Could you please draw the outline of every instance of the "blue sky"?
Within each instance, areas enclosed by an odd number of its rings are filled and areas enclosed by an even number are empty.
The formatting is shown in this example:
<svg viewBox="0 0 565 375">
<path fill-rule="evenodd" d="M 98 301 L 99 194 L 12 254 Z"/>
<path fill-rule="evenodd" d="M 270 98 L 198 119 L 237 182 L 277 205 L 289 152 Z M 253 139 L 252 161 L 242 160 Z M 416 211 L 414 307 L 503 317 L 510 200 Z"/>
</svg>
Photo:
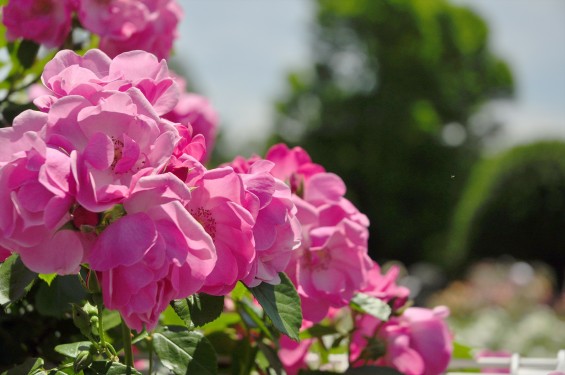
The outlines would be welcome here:
<svg viewBox="0 0 565 375">
<path fill-rule="evenodd" d="M 310 31 L 314 8 L 308 0 L 181 0 L 185 15 L 180 28 L 180 37 L 176 44 L 176 62 L 186 64 L 194 85 L 209 97 L 221 116 L 224 135 L 230 142 L 230 151 L 234 152 L 250 142 L 260 142 L 268 132 L 271 123 L 274 99 L 283 92 L 285 72 L 307 66 L 311 60 L 309 50 L 311 40 Z M 517 86 L 516 99 L 511 103 L 494 103 L 485 108 L 485 112 L 505 124 L 502 132 L 487 144 L 487 152 L 542 138 L 565 138 L 565 0 L 453 0 L 453 2 L 471 7 L 483 16 L 490 26 L 492 47 L 498 54 L 509 61 L 515 74 Z"/>
<path fill-rule="evenodd" d="M 509 62 L 515 75 L 517 90 L 516 97 L 513 103 L 500 103 L 493 110 L 505 124 L 505 131 L 490 142 L 490 148 L 497 149 L 541 138 L 551 139 L 556 138 L 565 139 L 565 0 L 457 0 L 453 3 L 464 4 L 475 10 L 485 18 L 490 26 L 492 47 L 497 53 Z"/>
</svg>

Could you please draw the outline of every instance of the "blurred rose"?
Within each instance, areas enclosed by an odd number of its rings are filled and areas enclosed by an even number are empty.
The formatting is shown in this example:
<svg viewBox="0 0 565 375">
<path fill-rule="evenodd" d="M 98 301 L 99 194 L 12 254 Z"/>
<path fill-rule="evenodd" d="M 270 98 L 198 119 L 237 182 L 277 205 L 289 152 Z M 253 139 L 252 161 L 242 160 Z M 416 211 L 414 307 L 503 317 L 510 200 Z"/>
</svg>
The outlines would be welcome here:
<svg viewBox="0 0 565 375">
<path fill-rule="evenodd" d="M 408 308 L 401 316 L 392 318 L 384 323 L 369 315 L 360 316 L 356 322 L 357 329 L 353 336 L 351 346 L 351 360 L 354 367 L 362 366 L 365 362 L 378 365 L 390 366 L 407 375 L 439 375 L 445 371 L 450 361 L 453 347 L 451 334 L 444 320 L 450 312 L 444 307 L 438 307 L 432 310 L 424 308 Z"/>
<path fill-rule="evenodd" d="M 71 15 L 74 1 L 64 0 L 11 0 L 2 10 L 2 20 L 7 30 L 6 35 L 8 40 L 12 41 L 18 38 L 28 39 L 51 48 L 59 47 L 63 44 L 71 29 Z"/>
</svg>

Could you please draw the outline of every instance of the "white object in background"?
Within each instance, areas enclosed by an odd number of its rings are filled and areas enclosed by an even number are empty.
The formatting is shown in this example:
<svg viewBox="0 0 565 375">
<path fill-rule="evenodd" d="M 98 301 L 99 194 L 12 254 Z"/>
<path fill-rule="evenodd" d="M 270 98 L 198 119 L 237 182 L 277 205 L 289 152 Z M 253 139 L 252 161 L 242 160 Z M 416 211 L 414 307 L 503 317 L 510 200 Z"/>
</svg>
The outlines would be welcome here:
<svg viewBox="0 0 565 375">
<path fill-rule="evenodd" d="M 453 360 L 450 365 L 450 369 L 459 370 L 474 368 L 491 368 L 508 369 L 511 375 L 546 375 L 553 371 L 558 371 L 565 372 L 565 349 L 558 351 L 556 358 L 532 358 L 522 357 L 516 353 L 511 356 L 506 358 L 486 357 L 480 358 L 476 360 Z M 469 372 L 448 371 L 445 375 L 469 375 Z M 490 373 L 482 372 L 481 375 L 499 375 L 499 373 Z"/>
</svg>

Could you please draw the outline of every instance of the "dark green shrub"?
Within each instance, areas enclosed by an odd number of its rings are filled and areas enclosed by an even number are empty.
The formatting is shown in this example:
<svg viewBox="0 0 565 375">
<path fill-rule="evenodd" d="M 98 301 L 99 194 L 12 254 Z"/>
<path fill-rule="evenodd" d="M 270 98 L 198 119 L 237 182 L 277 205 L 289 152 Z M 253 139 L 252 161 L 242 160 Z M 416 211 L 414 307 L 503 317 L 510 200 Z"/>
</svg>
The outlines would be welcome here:
<svg viewBox="0 0 565 375">
<path fill-rule="evenodd" d="M 465 261 L 508 254 L 523 260 L 540 259 L 552 265 L 561 279 L 565 265 L 565 142 L 539 142 L 514 148 L 498 156 L 484 160 L 477 165 L 470 178 L 455 213 L 447 255 L 444 259 L 447 265 L 458 266 Z"/>
</svg>

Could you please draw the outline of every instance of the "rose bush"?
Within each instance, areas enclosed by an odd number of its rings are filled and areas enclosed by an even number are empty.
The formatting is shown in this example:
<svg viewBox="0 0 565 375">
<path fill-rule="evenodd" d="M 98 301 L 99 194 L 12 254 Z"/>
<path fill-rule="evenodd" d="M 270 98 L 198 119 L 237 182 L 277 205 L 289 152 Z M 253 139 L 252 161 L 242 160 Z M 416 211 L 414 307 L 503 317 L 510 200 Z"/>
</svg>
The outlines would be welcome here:
<svg viewBox="0 0 565 375">
<path fill-rule="evenodd" d="M 369 219 L 345 197 L 347 187 L 341 178 L 313 162 L 305 150 L 280 144 L 272 147 L 265 156 L 240 157 L 219 167 L 206 166 L 217 134 L 218 116 L 206 98 L 185 92 L 185 82 L 170 71 L 164 58 L 169 56 L 181 10 L 173 0 L 78 0 L 57 2 L 49 0 L 10 1 L 2 10 L 7 34 L 20 56 L 32 56 L 32 60 L 11 61 L 24 71 L 42 63 L 32 43 L 17 40 L 22 37 L 49 47 L 74 46 L 72 30 L 82 27 L 99 36 L 99 48 L 79 53 L 66 49 L 56 52 L 43 68 L 41 83 L 30 90 L 35 108 L 21 111 L 0 134 L 0 303 L 14 320 L 30 312 L 71 319 L 78 330 L 71 334 L 75 343 L 59 342 L 53 351 L 67 358 L 36 359 L 34 370 L 91 374 L 136 372 L 133 359 L 132 335 L 138 357 L 159 358 L 162 365 L 179 375 L 194 371 L 217 372 L 218 354 L 227 356 L 234 373 L 305 373 L 314 368 L 371 366 L 369 371 L 390 373 L 396 370 L 411 374 L 440 374 L 446 369 L 452 353 L 452 336 L 444 322 L 446 310 L 408 307 L 409 290 L 397 284 L 399 269 L 392 266 L 386 273 L 367 255 Z M 329 360 L 333 350 L 349 353 L 339 366 Z M 10 76 L 10 93 L 28 87 Z M 61 298 L 64 289 L 67 302 L 45 307 L 51 297 Z M 122 320 L 122 332 L 116 332 L 111 316 Z M 80 24 L 70 24 L 74 13 Z"/>
<path fill-rule="evenodd" d="M 86 30 L 100 37 L 100 49 L 113 57 L 123 52 L 135 50 L 144 50 L 152 53 L 161 59 L 168 58 L 177 34 L 177 26 L 182 16 L 182 10 L 176 0 L 21 0 L 9 2 L 3 9 L 2 20 L 7 29 L 6 35 L 9 40 L 24 38 L 51 48 L 61 47 L 68 39 L 72 40 L 71 25 L 73 14 L 77 15 L 80 25 Z"/>
</svg>

